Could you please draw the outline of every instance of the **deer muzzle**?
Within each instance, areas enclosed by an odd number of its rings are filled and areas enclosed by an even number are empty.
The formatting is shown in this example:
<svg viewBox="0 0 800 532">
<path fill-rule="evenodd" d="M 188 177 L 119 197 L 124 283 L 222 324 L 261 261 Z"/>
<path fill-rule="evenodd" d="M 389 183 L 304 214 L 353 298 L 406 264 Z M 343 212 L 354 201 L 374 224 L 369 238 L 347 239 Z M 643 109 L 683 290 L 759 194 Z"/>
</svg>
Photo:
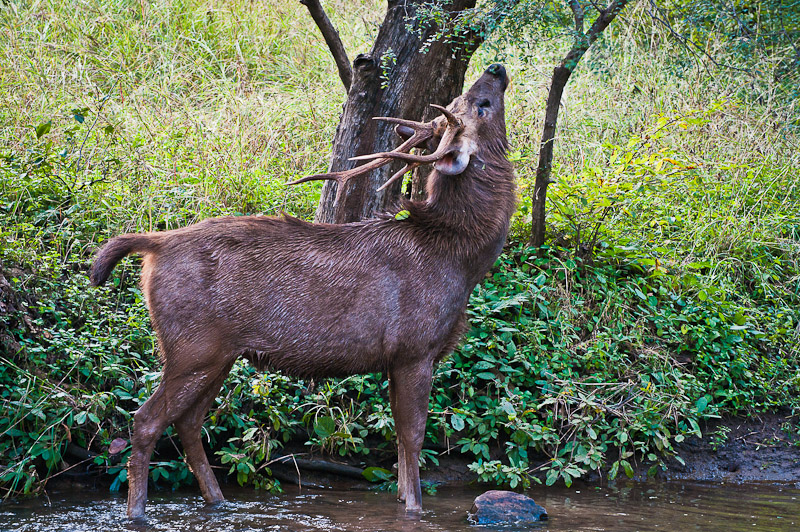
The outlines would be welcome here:
<svg viewBox="0 0 800 532">
<path fill-rule="evenodd" d="M 467 140 L 449 148 L 441 158 L 434 163 L 434 167 L 438 172 L 448 175 L 457 175 L 463 173 L 469 165 L 472 155 L 475 151 L 474 141 Z"/>
</svg>

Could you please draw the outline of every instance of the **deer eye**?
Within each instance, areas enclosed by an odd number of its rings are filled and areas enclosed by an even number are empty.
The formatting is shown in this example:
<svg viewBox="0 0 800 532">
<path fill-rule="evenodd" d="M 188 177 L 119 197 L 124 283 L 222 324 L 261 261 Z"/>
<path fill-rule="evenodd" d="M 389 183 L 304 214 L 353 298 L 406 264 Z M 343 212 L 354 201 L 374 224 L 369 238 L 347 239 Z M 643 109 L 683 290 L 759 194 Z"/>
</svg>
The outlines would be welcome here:
<svg viewBox="0 0 800 532">
<path fill-rule="evenodd" d="M 486 114 L 487 110 L 491 107 L 491 102 L 487 99 L 485 99 L 480 101 L 477 105 L 478 114 L 481 118 L 482 117 Z"/>
</svg>

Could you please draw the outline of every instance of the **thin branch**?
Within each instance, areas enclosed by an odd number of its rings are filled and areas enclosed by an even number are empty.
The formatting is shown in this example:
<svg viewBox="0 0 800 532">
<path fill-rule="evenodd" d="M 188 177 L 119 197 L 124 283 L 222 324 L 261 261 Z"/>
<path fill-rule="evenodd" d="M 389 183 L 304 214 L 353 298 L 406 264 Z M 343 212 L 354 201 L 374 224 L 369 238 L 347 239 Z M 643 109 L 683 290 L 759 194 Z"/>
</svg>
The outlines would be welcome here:
<svg viewBox="0 0 800 532">
<path fill-rule="evenodd" d="M 708 52 L 697 44 L 678 33 L 672 26 L 668 20 L 668 16 L 661 7 L 656 4 L 654 0 L 649 0 L 648 3 L 651 9 L 649 13 L 652 19 L 660 24 L 669 31 L 672 36 L 696 59 L 703 56 L 716 66 L 733 70 L 745 73 L 751 73 L 749 69 L 740 68 L 726 63 L 720 63 Z"/>
<path fill-rule="evenodd" d="M 334 59 L 338 69 L 340 77 L 347 91 L 349 91 L 352 81 L 352 71 L 348 57 L 342 42 L 338 33 L 323 9 L 319 0 L 300 0 L 300 3 L 306 6 L 324 38 Z"/>
<path fill-rule="evenodd" d="M 562 67 L 567 68 L 570 72 L 573 71 L 582 57 L 591 45 L 606 28 L 616 17 L 629 2 L 629 0 L 612 0 L 606 9 L 600 12 L 589 30 L 585 35 L 570 51 L 561 63 Z"/>
<path fill-rule="evenodd" d="M 550 175 L 552 170 L 553 148 L 560 104 L 564 88 L 574 70 L 583 56 L 592 44 L 629 2 L 629 0 L 611 0 L 606 9 L 600 12 L 588 32 L 576 31 L 574 46 L 554 70 L 546 106 L 544 125 L 532 200 L 532 229 L 529 245 L 539 247 L 544 244 L 545 228 L 545 206 L 547 186 L 551 183 Z M 576 20 L 576 28 L 583 26 L 583 9 L 575 0 L 569 0 Z"/>
<path fill-rule="evenodd" d="M 575 23 L 575 28 L 576 32 L 583 33 L 584 19 L 584 11 L 582 6 L 579 0 L 569 0 L 569 3 L 572 10 Z"/>
</svg>

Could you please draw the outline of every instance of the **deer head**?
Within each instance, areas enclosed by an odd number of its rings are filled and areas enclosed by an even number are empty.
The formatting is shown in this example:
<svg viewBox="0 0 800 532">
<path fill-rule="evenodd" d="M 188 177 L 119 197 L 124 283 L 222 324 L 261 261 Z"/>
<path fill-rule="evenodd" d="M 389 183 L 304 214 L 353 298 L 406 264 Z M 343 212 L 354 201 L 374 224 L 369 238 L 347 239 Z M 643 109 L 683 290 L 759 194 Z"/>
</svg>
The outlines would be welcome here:
<svg viewBox="0 0 800 532">
<path fill-rule="evenodd" d="M 490 150 L 506 151 L 503 91 L 508 87 L 510 80 L 504 67 L 499 64 L 492 64 L 469 90 L 452 101 L 446 108 L 435 104 L 430 106 L 440 111 L 442 115 L 428 122 L 420 122 L 390 117 L 374 117 L 374 119 L 395 123 L 395 131 L 405 141 L 392 151 L 354 157 L 350 160 L 371 162 L 349 170 L 308 176 L 288 184 L 292 185 L 314 180 L 336 180 L 339 184 L 339 193 L 343 190 L 344 183 L 349 179 L 360 176 L 398 159 L 406 163 L 403 169 L 393 175 L 379 190 L 385 189 L 408 172 L 423 164 L 433 163 L 435 170 L 442 174 L 453 176 L 462 174 L 479 155 L 481 143 L 487 141 L 499 144 L 486 146 Z M 409 153 L 415 148 L 427 151 L 427 154 Z"/>
</svg>

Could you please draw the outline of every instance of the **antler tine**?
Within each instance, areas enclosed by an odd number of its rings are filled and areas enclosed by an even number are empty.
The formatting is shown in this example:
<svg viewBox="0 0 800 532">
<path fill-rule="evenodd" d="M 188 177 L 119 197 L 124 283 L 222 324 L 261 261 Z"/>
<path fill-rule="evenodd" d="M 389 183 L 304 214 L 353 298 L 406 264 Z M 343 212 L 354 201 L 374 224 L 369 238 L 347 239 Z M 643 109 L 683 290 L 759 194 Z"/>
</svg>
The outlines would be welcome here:
<svg viewBox="0 0 800 532">
<path fill-rule="evenodd" d="M 428 122 L 420 122 L 404 119 L 392 117 L 373 117 L 373 120 L 385 121 L 388 122 L 406 126 L 411 128 L 415 130 L 415 131 L 431 129 L 434 128 L 432 124 Z"/>
<path fill-rule="evenodd" d="M 442 158 L 448 151 L 453 140 L 460 130 L 460 128 L 454 127 L 449 123 L 436 151 L 428 155 L 416 155 L 405 152 L 401 152 L 399 149 L 391 152 L 384 152 L 368 155 L 353 157 L 349 160 L 369 160 L 379 158 L 392 158 L 414 163 L 426 163 L 435 162 Z"/>
<path fill-rule="evenodd" d="M 448 124 L 454 127 L 459 128 L 463 128 L 463 124 L 459 118 L 458 118 L 451 112 L 444 107 L 436 104 L 428 104 L 432 107 L 438 110 L 447 118 Z"/>
<path fill-rule="evenodd" d="M 408 172 L 413 170 L 418 167 L 422 163 L 408 163 L 401 170 L 396 173 L 380 187 L 376 190 L 382 191 L 388 188 L 398 179 L 404 176 Z"/>
<path fill-rule="evenodd" d="M 370 171 L 391 162 L 391 159 L 385 158 L 375 160 L 367 164 L 347 170 L 313 175 L 304 177 L 294 181 L 286 183 L 288 185 L 295 185 L 315 180 L 335 180 L 341 186 L 347 180 L 351 178 Z"/>
</svg>

